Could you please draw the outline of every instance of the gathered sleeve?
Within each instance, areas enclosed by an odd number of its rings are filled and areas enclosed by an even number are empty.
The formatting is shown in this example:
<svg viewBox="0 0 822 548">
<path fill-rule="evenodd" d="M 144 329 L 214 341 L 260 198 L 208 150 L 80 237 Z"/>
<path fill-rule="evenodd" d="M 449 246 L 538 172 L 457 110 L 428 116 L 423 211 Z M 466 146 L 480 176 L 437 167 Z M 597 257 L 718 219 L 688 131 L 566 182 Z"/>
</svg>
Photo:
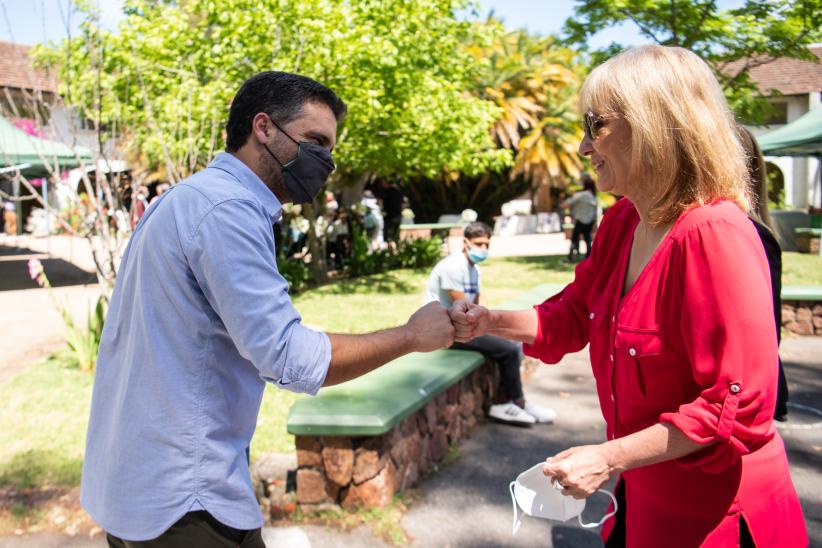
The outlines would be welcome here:
<svg viewBox="0 0 822 548">
<path fill-rule="evenodd" d="M 526 355 L 537 358 L 546 363 L 557 363 L 565 354 L 581 350 L 588 344 L 590 337 L 590 311 L 589 306 L 596 273 L 609 271 L 615 268 L 614 262 L 619 254 L 614 251 L 618 247 L 614 241 L 617 224 L 626 223 L 626 216 L 633 211 L 633 205 L 627 200 L 621 200 L 609 210 L 603 218 L 592 247 L 590 256 L 578 264 L 575 270 L 574 280 L 559 293 L 542 303 L 534 307 L 538 315 L 537 334 L 532 344 L 523 344 L 523 350 Z"/>
<path fill-rule="evenodd" d="M 558 363 L 566 353 L 580 351 L 589 341 L 588 294 L 593 276 L 594 262 L 593 255 L 580 263 L 575 270 L 575 279 L 559 293 L 535 307 L 538 317 L 537 334 L 532 344 L 523 344 L 523 350 L 526 355 L 537 358 L 546 363 Z"/>
<path fill-rule="evenodd" d="M 674 425 L 693 441 L 702 444 L 713 444 L 678 460 L 681 465 L 709 472 L 720 472 L 735 464 L 739 457 L 755 450 L 774 436 L 772 420 L 777 382 L 777 343 L 773 325 L 772 299 L 768 266 L 761 244 L 752 226 L 742 226 L 723 219 L 713 219 L 691 226 L 677 243 L 674 265 L 679 271 L 682 290 L 681 307 L 672 313 L 679 313 L 682 339 L 698 394 L 694 400 L 680 406 L 676 412 L 662 413 L 659 421 Z"/>
</svg>

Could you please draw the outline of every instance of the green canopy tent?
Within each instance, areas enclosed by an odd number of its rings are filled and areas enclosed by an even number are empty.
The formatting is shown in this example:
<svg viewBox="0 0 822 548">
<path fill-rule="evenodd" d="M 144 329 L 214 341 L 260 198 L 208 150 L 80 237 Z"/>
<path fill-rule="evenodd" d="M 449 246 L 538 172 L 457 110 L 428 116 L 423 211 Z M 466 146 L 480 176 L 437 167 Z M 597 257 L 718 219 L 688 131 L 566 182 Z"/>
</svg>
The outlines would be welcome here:
<svg viewBox="0 0 822 548">
<path fill-rule="evenodd" d="M 59 173 L 67 169 L 71 169 L 92 161 L 92 152 L 86 147 L 71 147 L 65 144 L 32 136 L 17 128 L 5 118 L 0 117 L 0 181 L 5 179 L 11 186 L 11 192 L 15 197 L 19 195 L 19 182 L 16 177 L 17 172 L 29 179 L 38 178 L 46 178 L 53 173 Z M 21 232 L 23 223 L 21 205 L 17 201 L 17 233 Z M 43 185 L 43 197 L 47 197 L 47 178 Z"/>
<path fill-rule="evenodd" d="M 758 141 L 763 154 L 770 156 L 806 156 L 815 157 L 822 162 L 822 106 L 811 110 L 799 118 L 784 126 L 759 137 Z M 818 216 L 812 216 L 812 226 L 818 226 Z M 822 173 L 820 173 L 820 196 L 822 196 Z M 822 248 L 819 253 L 822 255 Z"/>
<path fill-rule="evenodd" d="M 48 176 L 52 170 L 60 171 L 77 167 L 82 163 L 90 163 L 92 159 L 91 151 L 85 147 L 70 147 L 65 144 L 32 136 L 15 127 L 5 118 L 0 117 L 0 172 L 12 176 L 18 171 L 27 178 L 36 178 Z"/>
<path fill-rule="evenodd" d="M 822 158 L 822 106 L 810 111 L 787 125 L 759 137 L 758 142 L 764 154 L 774 156 L 813 156 Z"/>
</svg>

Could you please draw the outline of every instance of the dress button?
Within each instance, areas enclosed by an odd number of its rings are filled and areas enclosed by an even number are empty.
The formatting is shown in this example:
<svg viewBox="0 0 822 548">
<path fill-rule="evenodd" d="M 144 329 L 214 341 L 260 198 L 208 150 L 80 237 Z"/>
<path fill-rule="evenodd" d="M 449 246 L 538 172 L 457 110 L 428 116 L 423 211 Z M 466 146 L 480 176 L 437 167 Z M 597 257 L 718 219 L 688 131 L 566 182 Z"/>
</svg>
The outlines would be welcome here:
<svg viewBox="0 0 822 548">
<path fill-rule="evenodd" d="M 636 356 L 636 350 L 633 348 L 629 348 L 629 355 L 633 357 Z"/>
<path fill-rule="evenodd" d="M 595 318 L 595 313 L 593 312 L 592 311 L 589 315 L 589 319 L 592 320 Z"/>
<path fill-rule="evenodd" d="M 737 383 L 731 383 L 729 388 L 731 393 L 736 394 L 740 392 L 741 390 L 741 386 Z"/>
<path fill-rule="evenodd" d="M 615 321 L 615 316 L 612 315 L 611 319 L 611 323 L 614 323 Z"/>
<path fill-rule="evenodd" d="M 615 401 L 615 397 L 612 393 L 611 395 L 611 400 L 614 401 Z"/>
<path fill-rule="evenodd" d="M 609 357 L 611 362 L 614 362 L 614 358 L 613 354 L 609 354 L 611 355 Z"/>
</svg>

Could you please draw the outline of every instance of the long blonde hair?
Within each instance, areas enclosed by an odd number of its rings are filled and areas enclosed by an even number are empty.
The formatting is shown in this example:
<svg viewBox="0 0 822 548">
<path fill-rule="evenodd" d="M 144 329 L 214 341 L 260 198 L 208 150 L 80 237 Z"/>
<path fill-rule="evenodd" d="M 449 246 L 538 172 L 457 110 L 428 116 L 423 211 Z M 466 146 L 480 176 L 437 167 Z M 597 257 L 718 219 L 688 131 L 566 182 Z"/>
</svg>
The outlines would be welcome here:
<svg viewBox="0 0 822 548">
<path fill-rule="evenodd" d="M 580 96 L 580 107 L 583 112 L 592 111 L 598 114 L 617 113 L 623 116 L 631 128 L 630 184 L 641 185 L 641 191 L 649 193 L 652 206 L 649 212 L 649 223 L 654 224 L 672 223 L 687 207 L 729 198 L 747 213 L 750 207 L 744 154 L 736 133 L 736 125 L 718 82 L 706 63 L 693 53 L 683 48 L 650 45 L 630 49 L 610 59 L 593 70 L 584 83 Z"/>
</svg>

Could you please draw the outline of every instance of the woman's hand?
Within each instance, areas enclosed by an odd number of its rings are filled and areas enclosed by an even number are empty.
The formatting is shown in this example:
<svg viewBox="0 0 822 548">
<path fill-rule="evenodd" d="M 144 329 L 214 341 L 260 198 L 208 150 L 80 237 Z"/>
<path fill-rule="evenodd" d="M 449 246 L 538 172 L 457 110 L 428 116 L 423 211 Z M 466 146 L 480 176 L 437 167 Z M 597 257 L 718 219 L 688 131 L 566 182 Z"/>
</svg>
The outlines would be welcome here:
<svg viewBox="0 0 822 548">
<path fill-rule="evenodd" d="M 483 335 L 485 335 L 489 328 L 490 316 L 489 310 L 484 307 L 476 305 L 464 300 L 457 300 L 453 304 L 449 312 L 455 331 L 455 340 L 458 342 L 466 342 Z"/>
<path fill-rule="evenodd" d="M 605 444 L 573 447 L 561 452 L 554 456 L 547 459 L 543 471 L 546 476 L 550 476 L 562 486 L 564 495 L 572 496 L 577 499 L 584 499 L 593 494 L 618 471 L 611 463 Z"/>
</svg>

